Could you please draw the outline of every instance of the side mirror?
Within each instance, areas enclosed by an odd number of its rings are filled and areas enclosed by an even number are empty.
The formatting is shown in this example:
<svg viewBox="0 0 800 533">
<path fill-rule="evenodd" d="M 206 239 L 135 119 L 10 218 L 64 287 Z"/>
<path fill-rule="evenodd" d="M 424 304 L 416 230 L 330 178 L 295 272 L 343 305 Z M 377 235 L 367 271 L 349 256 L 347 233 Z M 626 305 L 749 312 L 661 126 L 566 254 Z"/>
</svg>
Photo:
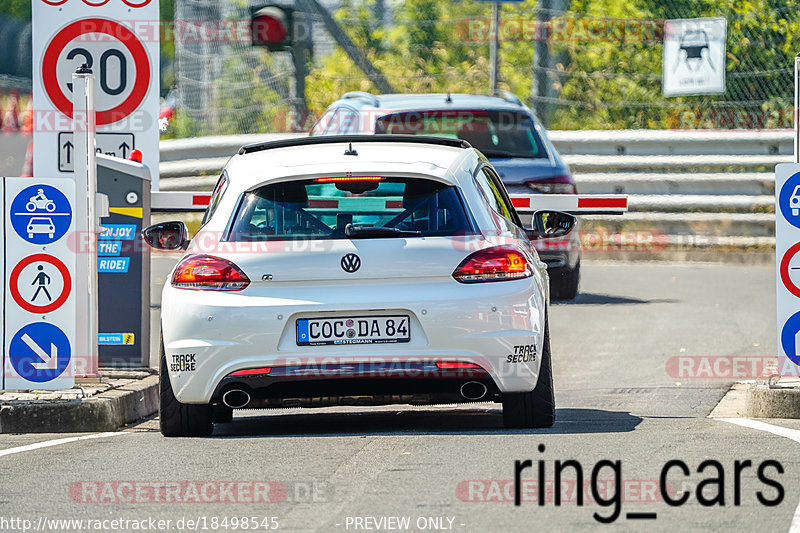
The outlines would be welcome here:
<svg viewBox="0 0 800 533">
<path fill-rule="evenodd" d="M 145 242 L 153 248 L 164 250 L 185 250 L 189 245 L 188 230 L 185 224 L 180 221 L 170 221 L 149 226 L 142 231 L 142 236 Z"/>
<path fill-rule="evenodd" d="M 528 235 L 533 238 L 555 238 L 564 236 L 568 234 L 574 229 L 577 220 L 575 216 L 559 211 L 536 211 L 533 215 L 531 229 L 527 231 Z"/>
</svg>

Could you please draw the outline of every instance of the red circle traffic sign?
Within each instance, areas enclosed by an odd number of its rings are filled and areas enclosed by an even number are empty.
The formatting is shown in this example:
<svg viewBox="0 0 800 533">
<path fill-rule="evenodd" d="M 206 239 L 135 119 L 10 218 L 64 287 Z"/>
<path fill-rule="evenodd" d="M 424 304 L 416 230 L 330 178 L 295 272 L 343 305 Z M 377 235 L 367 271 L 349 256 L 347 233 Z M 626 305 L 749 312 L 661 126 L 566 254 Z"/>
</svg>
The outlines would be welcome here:
<svg viewBox="0 0 800 533">
<path fill-rule="evenodd" d="M 89 0 L 83 0 L 86 4 L 92 7 L 100 7 L 104 5 L 110 1 L 111 0 L 95 0 L 95 2 L 93 2 Z"/>
<path fill-rule="evenodd" d="M 149 4 L 152 0 L 145 0 L 138 2 L 140 3 L 133 2 L 129 0 L 122 0 L 125 4 L 129 6 L 129 7 L 136 8 L 144 7 Z"/>
<path fill-rule="evenodd" d="M 789 275 L 789 264 L 791 260 L 800 250 L 800 241 L 788 249 L 781 260 L 779 271 L 781 280 L 784 285 L 790 293 L 799 298 L 800 298 L 800 287 L 794 284 Z"/>
<path fill-rule="evenodd" d="M 45 3 L 52 6 L 58 6 L 63 4 L 67 2 L 69 0 L 41 0 Z"/>
<path fill-rule="evenodd" d="M 150 62 L 145 48 L 134 32 L 120 23 L 107 19 L 92 18 L 74 21 L 56 34 L 45 51 L 42 64 L 44 88 L 53 105 L 62 113 L 72 119 L 73 113 L 73 104 L 60 88 L 57 78 L 57 68 L 59 55 L 73 39 L 89 33 L 102 33 L 115 38 L 122 42 L 133 56 L 136 71 L 134 87 L 129 96 L 117 107 L 96 113 L 96 125 L 101 126 L 117 122 L 125 118 L 138 108 L 145 98 L 150 84 Z"/>
<path fill-rule="evenodd" d="M 59 308 L 65 302 L 69 295 L 71 290 L 71 277 L 68 269 L 64 263 L 55 257 L 47 254 L 35 254 L 25 258 L 14 267 L 10 276 L 9 283 L 10 291 L 14 300 L 20 307 L 29 312 L 38 314 L 51 312 Z M 63 286 L 61 292 L 57 298 L 47 305 L 40 306 L 27 302 L 20 294 L 18 285 L 19 277 L 24 268 L 35 262 L 44 262 L 55 266 L 61 275 L 63 280 Z"/>
</svg>

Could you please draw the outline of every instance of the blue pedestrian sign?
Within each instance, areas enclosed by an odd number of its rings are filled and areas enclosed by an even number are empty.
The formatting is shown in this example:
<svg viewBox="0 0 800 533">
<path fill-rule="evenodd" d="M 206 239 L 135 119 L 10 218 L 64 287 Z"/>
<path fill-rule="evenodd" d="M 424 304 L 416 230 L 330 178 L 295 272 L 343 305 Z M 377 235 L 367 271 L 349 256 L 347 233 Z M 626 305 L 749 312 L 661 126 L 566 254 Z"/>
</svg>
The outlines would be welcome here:
<svg viewBox="0 0 800 533">
<path fill-rule="evenodd" d="M 27 242 L 34 244 L 50 244 L 57 241 L 66 234 L 70 226 L 72 218 L 72 209 L 66 196 L 55 187 L 44 184 L 28 186 L 16 195 L 10 206 L 10 218 L 12 226 L 18 235 Z"/>
<path fill-rule="evenodd" d="M 45 383 L 53 380 L 62 375 L 69 366 L 71 355 L 71 348 L 69 340 L 65 333 L 55 325 L 44 322 L 35 322 L 22 327 L 12 338 L 8 350 L 8 355 L 12 366 L 21 378 L 36 383 Z"/>
</svg>

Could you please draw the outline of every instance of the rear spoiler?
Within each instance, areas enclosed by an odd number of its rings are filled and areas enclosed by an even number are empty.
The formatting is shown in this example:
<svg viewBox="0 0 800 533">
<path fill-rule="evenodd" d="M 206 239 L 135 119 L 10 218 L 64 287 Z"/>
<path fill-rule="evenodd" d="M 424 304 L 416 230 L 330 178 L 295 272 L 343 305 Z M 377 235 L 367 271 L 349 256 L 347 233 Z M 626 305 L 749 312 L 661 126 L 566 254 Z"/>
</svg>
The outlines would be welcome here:
<svg viewBox="0 0 800 533">
<path fill-rule="evenodd" d="M 509 195 L 512 203 L 518 213 L 530 214 L 542 210 L 560 211 L 575 215 L 621 215 L 627 211 L 627 195 L 586 195 L 564 194 L 530 194 L 528 195 Z"/>
</svg>

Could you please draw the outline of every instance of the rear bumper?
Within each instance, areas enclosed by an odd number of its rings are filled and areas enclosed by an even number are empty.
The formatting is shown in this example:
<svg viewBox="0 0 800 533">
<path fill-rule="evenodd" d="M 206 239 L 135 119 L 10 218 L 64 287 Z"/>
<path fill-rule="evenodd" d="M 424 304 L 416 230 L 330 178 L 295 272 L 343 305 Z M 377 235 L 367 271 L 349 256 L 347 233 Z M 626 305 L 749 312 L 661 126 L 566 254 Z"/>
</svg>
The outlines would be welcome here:
<svg viewBox="0 0 800 533">
<path fill-rule="evenodd" d="M 404 363 L 382 363 L 368 362 L 348 365 L 335 364 L 311 365 L 299 365 L 276 368 L 267 373 L 257 375 L 227 376 L 218 384 L 211 399 L 212 403 L 223 403 L 226 393 L 230 391 L 245 391 L 250 399 L 242 408 L 259 408 L 322 407 L 344 405 L 362 405 L 458 403 L 472 401 L 491 401 L 499 399 L 500 391 L 488 372 L 482 369 L 440 369 L 433 363 L 408 362 Z"/>
<path fill-rule="evenodd" d="M 283 397 L 308 397 L 315 386 L 319 397 L 347 392 L 341 386 L 335 391 L 325 389 L 324 384 L 341 379 L 374 382 L 370 376 L 321 376 L 317 379 L 298 379 L 304 376 L 292 375 L 291 367 L 313 368 L 322 365 L 392 364 L 401 365 L 447 361 L 476 363 L 484 370 L 498 392 L 532 391 L 538 377 L 545 309 L 544 277 L 537 272 L 533 277 L 522 280 L 471 285 L 439 280 L 383 283 L 376 281 L 354 283 L 344 287 L 320 287 L 313 283 L 287 283 L 261 287 L 250 287 L 239 293 L 215 293 L 175 289 L 167 285 L 164 290 L 162 309 L 162 325 L 168 371 L 176 397 L 183 403 L 208 403 L 216 400 L 228 375 L 238 370 L 264 367 L 285 369 L 281 388 L 298 386 L 293 394 L 290 389 Z M 298 318 L 364 315 L 409 315 L 411 342 L 390 344 L 299 347 L 296 341 L 296 322 Z M 415 392 L 420 380 L 437 379 L 442 376 L 422 375 L 390 376 L 398 388 L 407 383 L 410 393 Z M 269 387 L 277 372 L 263 383 Z"/>
</svg>

